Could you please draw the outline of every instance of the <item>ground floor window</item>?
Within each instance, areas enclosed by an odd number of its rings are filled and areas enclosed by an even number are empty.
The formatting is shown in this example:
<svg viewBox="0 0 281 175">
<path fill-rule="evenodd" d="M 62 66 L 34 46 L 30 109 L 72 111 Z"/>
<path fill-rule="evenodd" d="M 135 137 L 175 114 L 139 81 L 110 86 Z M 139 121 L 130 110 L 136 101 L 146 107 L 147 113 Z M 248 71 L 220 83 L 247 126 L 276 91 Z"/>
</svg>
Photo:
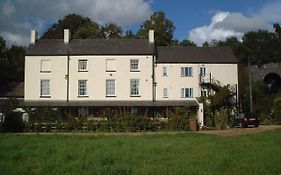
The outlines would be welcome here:
<svg viewBox="0 0 281 175">
<path fill-rule="evenodd" d="M 140 95 L 139 86 L 139 79 L 131 79 L 130 84 L 130 95 L 133 96 L 139 96 Z"/>
<path fill-rule="evenodd" d="M 181 88 L 181 97 L 184 98 L 192 98 L 193 96 L 193 88 Z"/>
<path fill-rule="evenodd" d="M 83 96 L 87 96 L 87 80 L 78 80 L 78 96 L 81 96 L 79 97 Z"/>
<path fill-rule="evenodd" d="M 50 80 L 41 80 L 40 83 L 40 97 L 49 97 L 50 95 Z"/>
</svg>

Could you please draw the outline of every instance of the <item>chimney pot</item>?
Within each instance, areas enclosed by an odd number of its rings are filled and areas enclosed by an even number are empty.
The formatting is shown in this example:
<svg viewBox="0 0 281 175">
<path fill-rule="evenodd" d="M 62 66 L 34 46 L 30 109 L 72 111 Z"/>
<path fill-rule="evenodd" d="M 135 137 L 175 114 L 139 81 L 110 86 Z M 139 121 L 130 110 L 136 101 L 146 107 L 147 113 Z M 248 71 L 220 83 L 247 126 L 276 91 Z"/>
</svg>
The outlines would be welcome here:
<svg viewBox="0 0 281 175">
<path fill-rule="evenodd" d="M 38 40 L 38 34 L 36 30 L 31 30 L 31 44 L 35 44 L 36 40 Z"/>
</svg>

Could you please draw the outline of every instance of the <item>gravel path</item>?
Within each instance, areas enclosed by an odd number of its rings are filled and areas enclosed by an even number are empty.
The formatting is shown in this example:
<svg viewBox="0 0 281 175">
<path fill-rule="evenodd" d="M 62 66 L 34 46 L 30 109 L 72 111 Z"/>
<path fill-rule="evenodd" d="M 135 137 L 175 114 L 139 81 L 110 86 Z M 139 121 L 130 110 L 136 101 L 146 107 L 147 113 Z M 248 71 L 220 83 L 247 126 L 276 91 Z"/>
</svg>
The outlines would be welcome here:
<svg viewBox="0 0 281 175">
<path fill-rule="evenodd" d="M 197 133 L 206 134 L 222 136 L 228 137 L 229 136 L 233 136 L 244 135 L 258 133 L 267 131 L 272 130 L 279 128 L 281 128 L 281 125 L 260 125 L 259 127 L 245 128 L 232 128 L 225 130 L 207 130 L 196 132 Z"/>
</svg>

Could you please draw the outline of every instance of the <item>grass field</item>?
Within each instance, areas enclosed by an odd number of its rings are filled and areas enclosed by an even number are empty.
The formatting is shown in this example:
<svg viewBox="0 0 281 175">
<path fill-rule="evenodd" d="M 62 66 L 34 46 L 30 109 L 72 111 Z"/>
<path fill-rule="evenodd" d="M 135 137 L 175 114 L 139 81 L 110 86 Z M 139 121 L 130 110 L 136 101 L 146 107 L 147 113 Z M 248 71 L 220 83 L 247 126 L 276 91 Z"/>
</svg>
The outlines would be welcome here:
<svg viewBox="0 0 281 175">
<path fill-rule="evenodd" d="M 118 136 L 94 136 L 88 135 L 84 136 L 74 135 L 24 135 L 4 134 L 0 135 L 0 175 L 6 175 L 13 174 L 17 175 L 30 174 L 48 174 L 52 175 L 61 174 L 76 174 L 91 175 L 98 174 L 102 175 L 111 174 L 121 175 L 134 174 L 144 175 L 145 174 L 158 175 L 172 174 L 176 175 L 185 174 L 213 174 L 217 175 L 224 174 L 255 174 L 268 175 L 281 174 L 281 128 L 273 131 L 250 135 L 230 137 L 222 137 L 198 134 L 191 133 L 191 132 L 172 135 L 167 134 L 157 135 L 148 135 L 128 136 L 124 135 Z"/>
</svg>

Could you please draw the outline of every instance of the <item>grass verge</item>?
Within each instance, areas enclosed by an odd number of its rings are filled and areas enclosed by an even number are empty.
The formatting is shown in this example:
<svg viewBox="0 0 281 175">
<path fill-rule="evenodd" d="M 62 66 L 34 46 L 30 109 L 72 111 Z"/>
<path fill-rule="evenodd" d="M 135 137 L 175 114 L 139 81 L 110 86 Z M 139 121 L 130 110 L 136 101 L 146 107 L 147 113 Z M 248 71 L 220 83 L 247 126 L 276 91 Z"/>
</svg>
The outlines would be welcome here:
<svg viewBox="0 0 281 175">
<path fill-rule="evenodd" d="M 128 135 L 109 136 L 95 135 L 86 135 L 82 136 L 76 135 L 27 135 L 5 134 L 0 134 L 0 175 L 37 174 L 98 174 L 102 175 L 109 174 L 119 175 L 133 174 L 142 175 L 149 174 L 158 175 L 173 174 L 177 175 L 182 174 L 214 174 L 218 175 L 223 174 L 280 174 L 281 170 L 281 129 L 280 129 L 257 134 L 231 137 L 222 137 L 198 134 L 191 133 L 191 132 L 175 134 L 147 135 L 132 136 Z"/>
</svg>

